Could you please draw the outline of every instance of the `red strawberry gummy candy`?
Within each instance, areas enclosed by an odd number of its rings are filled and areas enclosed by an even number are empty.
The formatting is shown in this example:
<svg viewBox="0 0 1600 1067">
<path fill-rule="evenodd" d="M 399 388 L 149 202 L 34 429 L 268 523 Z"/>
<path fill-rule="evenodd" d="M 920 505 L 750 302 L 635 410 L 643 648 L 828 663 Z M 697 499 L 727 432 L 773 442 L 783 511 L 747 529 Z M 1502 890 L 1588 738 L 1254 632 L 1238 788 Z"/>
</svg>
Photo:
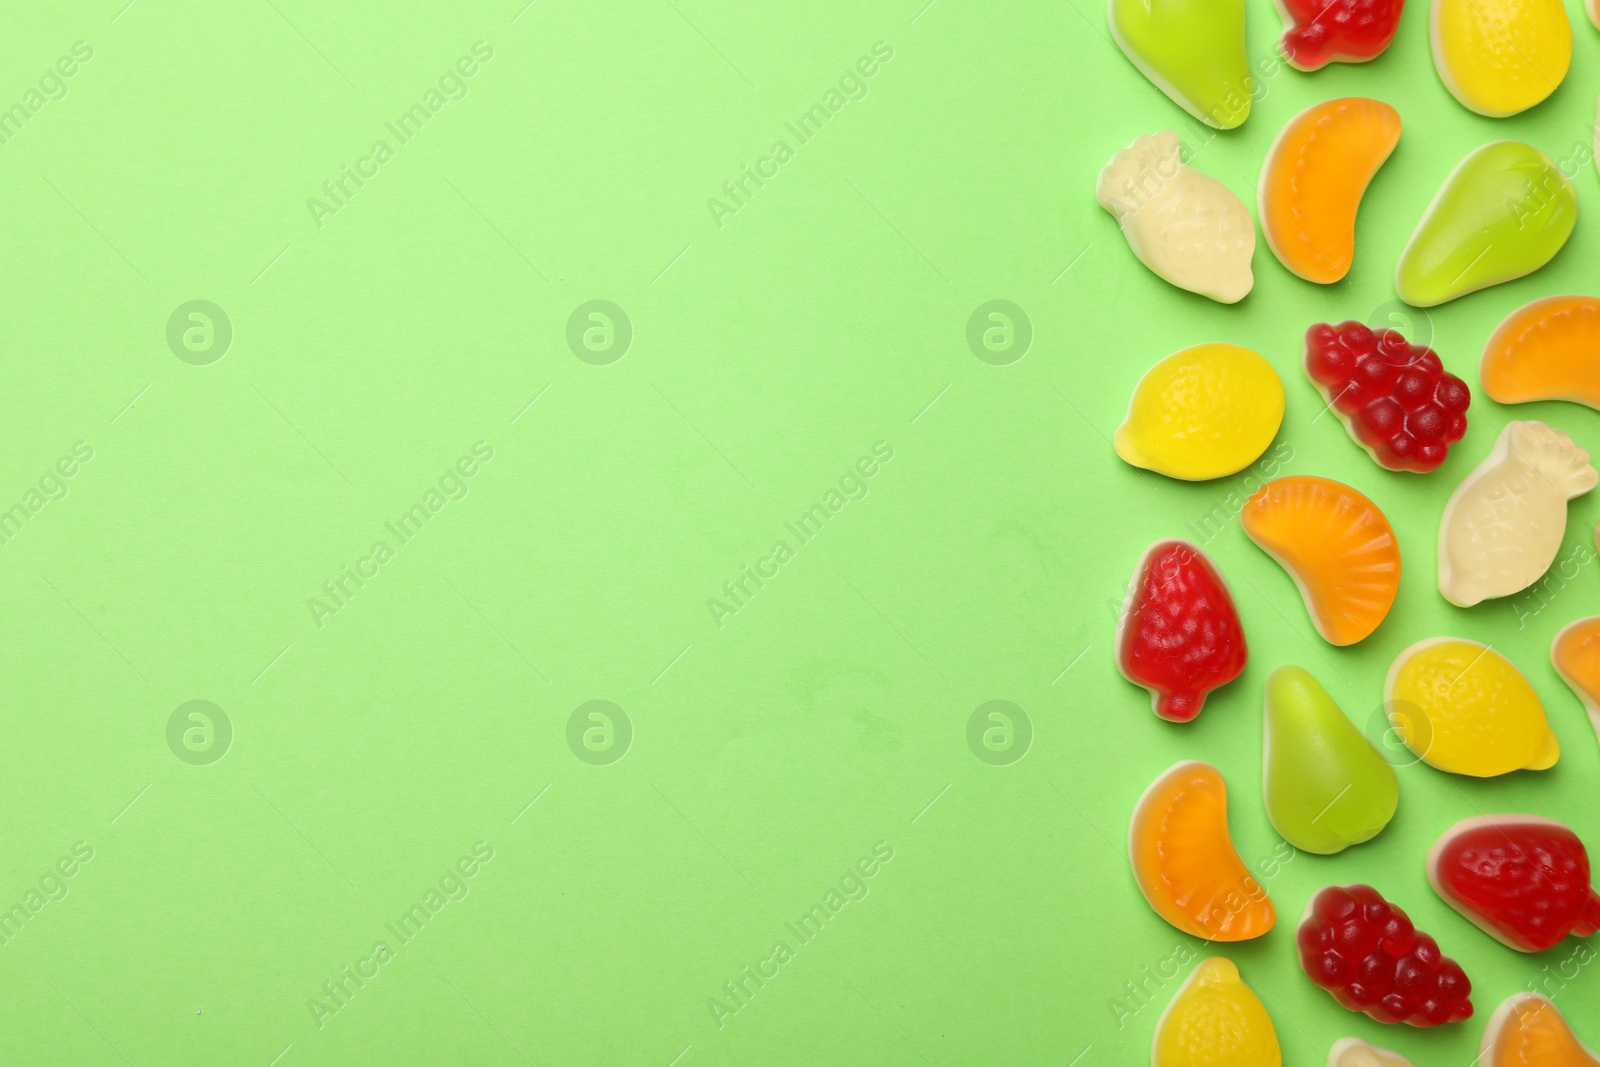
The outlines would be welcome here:
<svg viewBox="0 0 1600 1067">
<path fill-rule="evenodd" d="M 1139 562 L 1120 615 L 1116 640 L 1116 659 L 1119 670 L 1130 681 L 1150 690 L 1155 714 L 1171 721 L 1187 722 L 1199 715 L 1207 692 L 1236 679 L 1246 666 L 1247 650 L 1241 623 L 1227 586 L 1209 559 L 1193 543 L 1168 539 L 1151 545 Z"/>
<path fill-rule="evenodd" d="M 1280 43 L 1281 50 L 1290 64 L 1301 70 L 1315 70 L 1333 61 L 1360 62 L 1372 59 L 1387 48 L 1397 31 L 1405 0 L 1279 0 L 1280 11 L 1294 24 L 1286 29 Z"/>
<path fill-rule="evenodd" d="M 1349 434 L 1384 468 L 1424 473 L 1434 470 L 1446 459 L 1449 446 L 1463 437 L 1472 394 L 1463 380 L 1444 371 L 1439 356 L 1427 347 L 1411 345 L 1397 329 L 1373 330 L 1359 322 L 1347 321 L 1338 325 L 1316 324 L 1306 332 L 1304 367 L 1309 377 L 1343 421 Z"/>
<path fill-rule="evenodd" d="M 1492 936 L 1520 952 L 1539 952 L 1553 947 L 1570 934 L 1585 938 L 1600 929 L 1600 895 L 1590 887 L 1590 862 L 1584 844 L 1566 825 L 1532 815 L 1498 815 L 1465 820 L 1448 830 L 1433 847 L 1428 858 L 1428 878 L 1443 899 Z"/>
<path fill-rule="evenodd" d="M 1325 887 L 1312 899 L 1296 934 L 1302 966 L 1314 983 L 1327 990 L 1347 1009 L 1367 1014 L 1379 1022 L 1427 1027 L 1464 1020 L 1472 1016 L 1471 985 L 1458 963 L 1442 955 L 1433 938 L 1415 929 L 1405 913 L 1367 885 Z"/>
</svg>

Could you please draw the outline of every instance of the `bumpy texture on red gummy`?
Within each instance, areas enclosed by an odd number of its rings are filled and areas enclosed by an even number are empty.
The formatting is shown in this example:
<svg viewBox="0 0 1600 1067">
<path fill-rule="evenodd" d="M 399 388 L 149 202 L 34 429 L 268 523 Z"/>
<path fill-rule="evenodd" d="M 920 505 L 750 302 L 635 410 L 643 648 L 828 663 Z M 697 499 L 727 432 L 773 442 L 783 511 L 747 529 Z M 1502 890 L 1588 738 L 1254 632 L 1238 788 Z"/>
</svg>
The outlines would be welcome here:
<svg viewBox="0 0 1600 1067">
<path fill-rule="evenodd" d="M 1437 354 L 1427 347 L 1409 344 L 1401 332 L 1384 328 L 1376 332 L 1361 323 L 1349 321 L 1336 325 L 1316 324 L 1306 332 L 1304 365 L 1309 377 L 1340 415 L 1352 436 L 1386 469 L 1427 473 L 1445 461 L 1449 447 L 1464 436 L 1471 393 L 1464 380 L 1445 372 Z"/>
<path fill-rule="evenodd" d="M 1569 935 L 1586 937 L 1600 929 L 1600 896 L 1590 886 L 1590 861 L 1583 843 L 1567 827 L 1540 823 L 1497 823 L 1463 830 L 1445 844 L 1438 857 L 1436 873 L 1442 891 L 1526 952 L 1549 949 Z"/>
<path fill-rule="evenodd" d="M 1386 49 L 1396 34 L 1405 0 L 1279 0 L 1294 25 L 1283 33 L 1281 50 L 1292 65 L 1303 70 L 1316 70 L 1337 58 L 1349 61 L 1369 60 Z"/>
<path fill-rule="evenodd" d="M 1146 554 L 1130 592 L 1119 631 L 1118 664 L 1126 678 L 1153 691 L 1155 713 L 1169 721 L 1192 721 L 1200 712 L 1207 692 L 1237 678 L 1246 665 L 1247 648 L 1237 609 L 1220 575 L 1200 549 L 1183 540 L 1156 543 Z"/>
<path fill-rule="evenodd" d="M 1472 1016 L 1471 985 L 1458 963 L 1442 955 L 1433 938 L 1415 929 L 1405 913 L 1367 885 L 1330 886 L 1318 892 L 1296 935 L 1302 966 L 1315 984 L 1331 992 L 1341 1005 L 1387 1024 L 1404 1023 L 1424 1028 L 1464 1020 Z"/>
</svg>

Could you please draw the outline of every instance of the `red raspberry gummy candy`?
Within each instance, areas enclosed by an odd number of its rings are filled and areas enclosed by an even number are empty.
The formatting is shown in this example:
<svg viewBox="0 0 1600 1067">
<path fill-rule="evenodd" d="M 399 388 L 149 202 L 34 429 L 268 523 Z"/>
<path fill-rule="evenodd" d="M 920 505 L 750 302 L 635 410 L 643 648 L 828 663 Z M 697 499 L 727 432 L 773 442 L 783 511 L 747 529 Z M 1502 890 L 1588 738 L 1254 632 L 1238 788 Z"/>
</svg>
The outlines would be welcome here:
<svg viewBox="0 0 1600 1067">
<path fill-rule="evenodd" d="M 1315 70 L 1332 61 L 1359 62 L 1372 59 L 1387 48 L 1397 31 L 1405 0 L 1279 0 L 1280 11 L 1294 24 L 1286 29 L 1279 46 L 1290 64 L 1300 70 Z"/>
<path fill-rule="evenodd" d="M 1139 562 L 1119 619 L 1116 641 L 1116 659 L 1119 670 L 1130 681 L 1151 691 L 1155 714 L 1171 721 L 1189 722 L 1200 713 L 1207 692 L 1235 679 L 1244 669 L 1248 654 L 1241 623 L 1227 586 L 1209 559 L 1193 543 L 1168 539 L 1151 545 Z"/>
<path fill-rule="evenodd" d="M 1347 321 L 1338 325 L 1316 324 L 1306 332 L 1304 366 L 1308 376 L 1342 420 L 1348 432 L 1383 468 L 1421 473 L 1432 471 L 1446 459 L 1449 446 L 1463 437 L 1472 394 L 1463 380 L 1444 371 L 1439 356 L 1427 347 L 1411 345 L 1397 329 L 1373 330 L 1359 322 Z"/>
<path fill-rule="evenodd" d="M 1347 1009 L 1365 1013 L 1381 1023 L 1427 1027 L 1464 1020 L 1472 1016 L 1471 985 L 1458 963 L 1442 955 L 1433 937 L 1416 930 L 1404 912 L 1368 885 L 1324 887 L 1311 901 L 1296 935 L 1302 966 L 1313 982 L 1328 991 Z"/>
<path fill-rule="evenodd" d="M 1492 936 L 1520 952 L 1539 952 L 1553 947 L 1570 934 L 1585 938 L 1600 929 L 1600 895 L 1590 887 L 1590 862 L 1584 844 L 1571 829 L 1552 820 L 1526 815 L 1498 815 L 1464 820 L 1442 835 L 1428 856 L 1428 878 L 1443 899 Z"/>
</svg>

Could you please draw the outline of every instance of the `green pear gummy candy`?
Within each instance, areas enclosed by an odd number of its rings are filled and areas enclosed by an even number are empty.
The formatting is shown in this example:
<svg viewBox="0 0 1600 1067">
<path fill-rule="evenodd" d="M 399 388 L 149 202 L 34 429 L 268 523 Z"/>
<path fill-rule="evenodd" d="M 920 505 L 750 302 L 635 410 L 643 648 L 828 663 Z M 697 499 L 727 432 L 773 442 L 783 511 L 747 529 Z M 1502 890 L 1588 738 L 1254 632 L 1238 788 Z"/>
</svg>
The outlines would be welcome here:
<svg viewBox="0 0 1600 1067">
<path fill-rule="evenodd" d="M 1399 797 L 1398 780 L 1392 767 L 1356 727 L 1309 672 L 1293 665 L 1278 668 L 1268 679 L 1265 692 L 1264 794 L 1269 820 L 1280 835 L 1299 850 L 1329 855 L 1373 838 L 1387 826 L 1396 811 Z"/>
<path fill-rule="evenodd" d="M 1232 129 L 1242 124 L 1249 115 L 1253 89 L 1245 43 L 1245 6 L 1243 0 L 1109 0 L 1108 23 L 1117 44 L 1145 77 L 1196 118 L 1218 129 Z"/>
<path fill-rule="evenodd" d="M 1537 148 L 1516 141 L 1498 141 L 1483 146 L 1467 155 L 1448 176 L 1426 211 L 1401 255 L 1396 269 L 1395 288 L 1401 299 L 1416 307 L 1434 306 L 1475 291 L 1529 274 L 1545 265 L 1560 251 L 1575 227 L 1578 210 L 1577 190 L 1552 160 Z"/>
</svg>

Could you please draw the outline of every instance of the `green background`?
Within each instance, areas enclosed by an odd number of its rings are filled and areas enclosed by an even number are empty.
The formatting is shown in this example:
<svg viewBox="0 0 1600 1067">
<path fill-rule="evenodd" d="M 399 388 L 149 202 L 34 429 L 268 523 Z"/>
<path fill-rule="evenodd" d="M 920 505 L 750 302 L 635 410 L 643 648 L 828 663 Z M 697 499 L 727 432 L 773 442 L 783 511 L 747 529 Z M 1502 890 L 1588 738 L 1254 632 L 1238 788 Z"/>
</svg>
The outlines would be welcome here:
<svg viewBox="0 0 1600 1067">
<path fill-rule="evenodd" d="M 1333 1039 L 1354 1033 L 1433 1063 L 1468 1063 L 1493 1006 L 1571 957 L 1575 943 L 1521 957 L 1474 930 L 1425 886 L 1422 856 L 1440 830 L 1482 810 L 1560 817 L 1600 847 L 1595 734 L 1546 659 L 1553 632 L 1600 604 L 1593 565 L 1538 600 L 1452 609 L 1434 589 L 1435 530 L 1443 502 L 1512 416 L 1546 419 L 1600 450 L 1600 415 L 1569 404 L 1504 409 L 1475 394 L 1467 435 L 1433 476 L 1385 473 L 1355 447 L 1298 370 L 1299 337 L 1310 322 L 1385 315 L 1398 251 L 1444 175 L 1474 146 L 1509 135 L 1565 160 L 1590 139 L 1600 42 L 1573 1 L 1574 67 L 1551 100 L 1514 120 L 1481 119 L 1454 103 L 1432 70 L 1421 2 L 1378 61 L 1305 75 L 1273 63 L 1279 21 L 1265 0 L 1249 0 L 1249 47 L 1262 95 L 1242 129 L 1211 137 L 1118 54 L 1093 3 L 814 3 L 783 8 L 702 0 L 311 4 L 305 0 L 100 0 L 12 7 L 0 46 L 0 108 L 19 102 L 78 40 L 94 54 L 0 149 L 0 330 L 9 369 L 0 398 L 0 508 L 21 502 L 80 440 L 94 453 L 1 549 L 0 909 L 63 888 L 0 947 L 0 1059 L 17 1064 L 1125 1064 L 1142 1062 L 1174 978 L 1129 1018 L 1124 985 L 1188 945 L 1140 899 L 1122 851 L 1133 800 L 1172 761 L 1203 757 L 1227 775 L 1239 852 L 1254 866 L 1282 847 L 1260 806 L 1260 687 L 1275 665 L 1300 662 L 1366 727 L 1393 655 L 1439 633 L 1490 641 L 1529 674 L 1564 748 L 1557 768 L 1481 782 L 1403 766 L 1400 813 L 1380 839 L 1331 859 L 1300 854 L 1266 880 L 1281 920 L 1265 939 L 1225 950 L 1269 1002 L 1289 1064 L 1321 1064 Z M 1230 522 L 1204 545 L 1232 584 L 1251 644 L 1251 667 L 1187 727 L 1160 722 L 1112 666 L 1113 607 L 1142 548 L 1207 516 L 1247 479 L 1181 484 L 1122 465 L 1108 445 L 1135 381 L 1160 356 L 1205 340 L 1259 350 L 1285 378 L 1284 470 L 1346 479 L 1385 508 L 1403 543 L 1404 587 L 1389 620 L 1360 647 L 1333 650 L 1314 635 L 1290 579 Z M 1270 138 L 1305 105 L 1349 93 L 1391 101 L 1406 131 L 1363 203 L 1350 279 L 1325 289 L 1292 278 L 1258 242 L 1255 292 L 1231 308 L 1173 289 L 1141 268 L 1092 194 L 1098 168 L 1136 136 L 1170 127 L 1247 204 Z M 1294 961 L 1293 922 L 1315 888 L 1362 879 L 1402 905 L 1474 979 L 1475 1020 L 1433 1032 L 1379 1027 L 1310 986 Z M 1544 272 L 1407 319 L 1474 388 L 1482 342 L 1505 313 L 1539 295 L 1592 290 L 1600 227 L 1595 171 L 1575 165 L 1584 214 L 1569 247 Z M 1016 302 L 1034 331 L 1022 359 L 996 367 L 968 350 L 967 318 L 992 298 Z M 220 361 L 191 366 L 167 347 L 168 317 L 196 298 L 224 308 L 234 339 Z M 609 366 L 577 359 L 566 340 L 569 315 L 594 298 L 625 308 L 632 346 Z M 1027 714 L 1032 747 L 1007 767 L 978 760 L 966 739 L 973 709 L 998 698 Z M 588 700 L 614 701 L 632 726 L 625 759 L 596 766 L 568 745 L 568 719 Z M 224 759 L 194 766 L 167 743 L 173 710 L 196 698 L 221 707 L 233 731 Z M 481 40 L 494 53 L 408 144 L 385 130 Z M 786 530 L 879 443 L 893 455 L 808 544 Z M 881 41 L 893 55 L 805 145 L 786 130 Z M 493 854 L 409 943 L 387 930 L 479 842 Z M 481 441 L 492 453 L 412 541 L 386 531 Z M 808 944 L 787 930 L 876 847 L 893 855 Z M 319 227 L 306 203 L 382 139 L 394 154 Z M 307 602 L 382 539 L 393 555 L 319 627 Z M 792 556 L 719 627 L 707 602 L 782 539 Z M 720 226 L 707 202 L 782 139 L 793 155 Z M 721 1025 L 709 1002 L 783 940 L 792 956 Z M 384 940 L 392 956 L 333 1012 L 307 1003 Z M 1587 966 L 1556 997 L 1569 1012 L 1600 1002 L 1600 967 Z M 1574 503 L 1568 546 L 1590 543 L 1600 494 Z M 61 882 L 45 877 L 80 841 L 94 856 Z"/>
</svg>

